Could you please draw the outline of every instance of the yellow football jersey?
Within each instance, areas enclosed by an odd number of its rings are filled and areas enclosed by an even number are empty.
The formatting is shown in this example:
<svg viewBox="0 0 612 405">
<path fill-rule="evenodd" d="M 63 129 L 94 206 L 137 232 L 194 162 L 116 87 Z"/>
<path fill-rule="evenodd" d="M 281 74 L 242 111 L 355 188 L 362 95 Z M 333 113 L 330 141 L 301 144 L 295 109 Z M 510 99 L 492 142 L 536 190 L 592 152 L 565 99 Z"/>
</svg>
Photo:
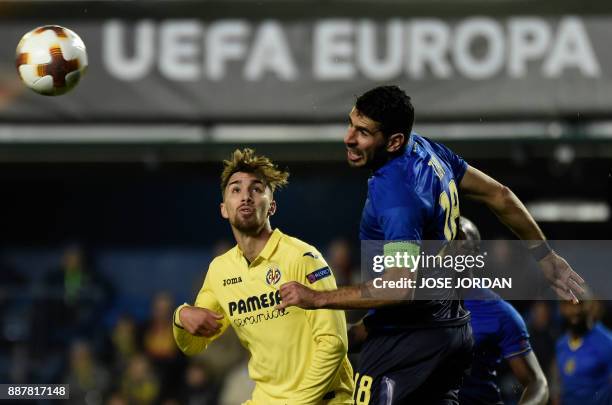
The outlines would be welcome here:
<svg viewBox="0 0 612 405">
<path fill-rule="evenodd" d="M 335 277 L 320 253 L 313 247 L 276 229 L 257 258 L 250 265 L 237 246 L 213 260 L 206 275 L 204 284 L 196 299 L 195 305 L 223 314 L 221 334 L 230 325 L 234 328 L 242 344 L 251 354 L 248 368 L 250 377 L 256 384 L 251 400 L 247 404 L 259 405 L 318 404 L 351 404 L 353 387 L 352 370 L 346 354 L 348 345 L 346 323 L 344 312 L 335 310 L 305 310 L 291 306 L 280 312 L 274 308 L 280 301 L 279 285 L 291 281 L 297 281 L 315 290 L 328 290 L 336 288 Z M 201 352 L 213 339 L 191 335 L 181 327 L 180 320 L 175 316 L 174 334 L 177 344 L 184 353 L 191 355 Z"/>
</svg>

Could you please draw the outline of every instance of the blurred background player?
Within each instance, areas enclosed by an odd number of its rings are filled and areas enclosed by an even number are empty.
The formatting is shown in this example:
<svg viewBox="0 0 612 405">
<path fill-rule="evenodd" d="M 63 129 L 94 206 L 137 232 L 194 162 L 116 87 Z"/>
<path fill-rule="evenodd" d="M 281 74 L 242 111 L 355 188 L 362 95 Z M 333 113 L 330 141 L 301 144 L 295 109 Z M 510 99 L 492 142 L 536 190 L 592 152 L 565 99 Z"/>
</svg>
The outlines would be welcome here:
<svg viewBox="0 0 612 405">
<path fill-rule="evenodd" d="M 591 300 L 584 300 L 579 303 L 564 302 L 560 303 L 560 311 L 568 331 L 558 340 L 556 347 L 556 360 L 557 382 L 560 386 L 553 398 L 553 403 L 563 405 L 606 405 L 612 403 L 612 333 L 595 318 L 596 302 Z"/>
<path fill-rule="evenodd" d="M 350 404 L 352 391 L 352 369 L 347 357 L 346 319 L 343 313 L 329 310 L 309 311 L 298 309 L 278 310 L 273 307 L 281 302 L 277 287 L 284 281 L 297 280 L 308 283 L 317 289 L 335 289 L 336 285 L 332 272 L 319 252 L 313 247 L 295 238 L 290 237 L 271 227 L 269 218 L 276 213 L 276 203 L 273 198 L 274 189 L 286 185 L 289 173 L 279 170 L 267 157 L 255 155 L 253 149 L 234 150 L 230 160 L 225 161 L 221 181 L 222 194 L 221 214 L 230 223 L 237 245 L 226 253 L 215 258 L 211 264 L 194 306 L 184 304 L 176 309 L 174 319 L 174 335 L 179 348 L 188 355 L 198 354 L 231 325 L 250 354 L 249 375 L 255 382 L 252 400 L 245 403 L 263 405 L 284 404 Z"/>
<path fill-rule="evenodd" d="M 474 288 L 464 291 L 465 306 L 470 312 L 472 329 L 475 342 L 473 363 L 469 373 L 464 379 L 459 394 L 459 403 L 467 405 L 504 404 L 497 380 L 499 366 L 504 359 L 523 388 L 519 404 L 546 404 L 549 396 L 547 382 L 543 371 L 530 345 L 529 334 L 523 318 L 511 305 L 489 289 Z M 455 251 L 457 255 L 478 255 L 480 251 L 481 234 L 475 224 L 464 217 L 460 217 L 459 224 L 460 239 L 453 244 L 458 247 Z"/>
</svg>

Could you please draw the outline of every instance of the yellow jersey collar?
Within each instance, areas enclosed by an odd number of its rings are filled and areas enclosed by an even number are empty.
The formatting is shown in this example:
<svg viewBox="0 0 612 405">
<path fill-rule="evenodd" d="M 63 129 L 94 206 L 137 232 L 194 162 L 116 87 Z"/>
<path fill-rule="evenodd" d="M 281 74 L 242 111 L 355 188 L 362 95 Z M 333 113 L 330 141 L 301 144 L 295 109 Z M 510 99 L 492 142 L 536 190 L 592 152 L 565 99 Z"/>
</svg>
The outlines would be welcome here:
<svg viewBox="0 0 612 405">
<path fill-rule="evenodd" d="M 281 231 L 277 227 L 272 233 L 269 239 L 264 247 L 258 256 L 269 260 L 279 243 L 281 238 L 283 235 Z"/>
</svg>

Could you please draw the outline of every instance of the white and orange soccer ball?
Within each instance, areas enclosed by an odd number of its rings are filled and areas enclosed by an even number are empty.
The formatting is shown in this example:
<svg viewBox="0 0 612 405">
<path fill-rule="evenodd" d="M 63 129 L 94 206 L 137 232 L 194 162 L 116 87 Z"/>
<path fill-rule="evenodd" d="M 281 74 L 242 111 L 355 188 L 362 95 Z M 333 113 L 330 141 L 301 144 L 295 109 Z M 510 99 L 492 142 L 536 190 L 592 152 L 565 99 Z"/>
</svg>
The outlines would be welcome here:
<svg viewBox="0 0 612 405">
<path fill-rule="evenodd" d="M 75 87 L 86 70 L 88 65 L 86 48 L 80 37 L 73 31 L 57 25 L 47 25 L 35 29 L 25 34 L 19 42 L 16 52 L 16 66 L 20 77 L 25 85 L 40 94 L 54 96 L 63 94 Z"/>
</svg>

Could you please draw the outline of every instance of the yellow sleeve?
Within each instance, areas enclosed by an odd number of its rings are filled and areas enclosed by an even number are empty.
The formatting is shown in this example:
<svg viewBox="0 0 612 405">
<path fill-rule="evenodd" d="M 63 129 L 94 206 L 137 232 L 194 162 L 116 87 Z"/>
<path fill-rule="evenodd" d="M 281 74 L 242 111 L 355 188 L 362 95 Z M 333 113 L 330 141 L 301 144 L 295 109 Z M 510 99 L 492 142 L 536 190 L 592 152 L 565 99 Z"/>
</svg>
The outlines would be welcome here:
<svg viewBox="0 0 612 405">
<path fill-rule="evenodd" d="M 336 310 L 321 309 L 306 311 L 307 319 L 312 329 L 313 338 L 315 342 L 315 347 L 310 366 L 298 388 L 296 397 L 290 403 L 303 404 L 312 404 L 320 402 L 325 394 L 329 392 L 337 374 L 340 369 L 348 351 L 348 344 L 346 322 L 344 311 Z M 337 288 L 333 273 L 325 261 L 318 252 L 314 252 L 312 256 L 303 256 L 299 261 L 299 269 L 298 273 L 303 275 L 301 282 L 310 288 L 317 290 L 332 290 Z"/>
<path fill-rule="evenodd" d="M 197 296 L 194 306 L 208 309 L 223 314 L 224 318 L 220 321 L 222 325 L 219 333 L 212 337 L 195 336 L 186 331 L 180 322 L 179 311 L 189 304 L 183 304 L 176 309 L 173 318 L 173 333 L 176 344 L 183 353 L 189 356 L 195 355 L 205 350 L 208 345 L 218 337 L 223 334 L 229 325 L 226 314 L 224 314 L 218 301 L 210 288 L 209 277 L 207 272 L 203 286 Z"/>
</svg>

